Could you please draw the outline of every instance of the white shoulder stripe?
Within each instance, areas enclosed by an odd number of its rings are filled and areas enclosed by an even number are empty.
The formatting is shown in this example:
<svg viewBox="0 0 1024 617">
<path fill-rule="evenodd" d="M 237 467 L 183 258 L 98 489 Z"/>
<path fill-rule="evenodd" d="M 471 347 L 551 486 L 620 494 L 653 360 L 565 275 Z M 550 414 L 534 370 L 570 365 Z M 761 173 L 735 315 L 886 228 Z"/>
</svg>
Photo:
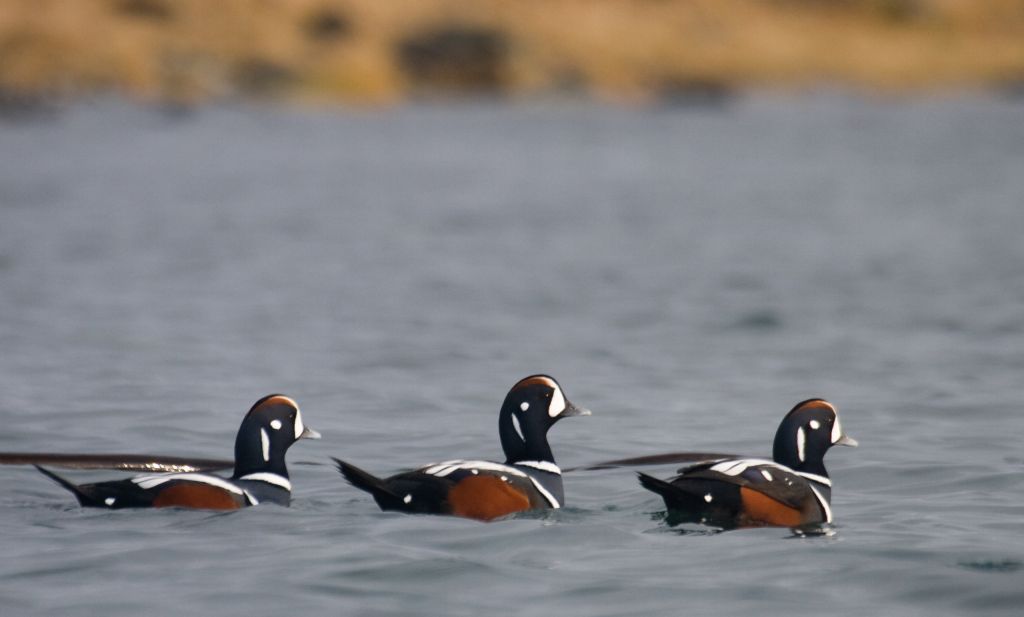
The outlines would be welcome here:
<svg viewBox="0 0 1024 617">
<path fill-rule="evenodd" d="M 531 477 L 528 479 L 530 479 L 534 486 L 550 504 L 553 509 L 558 509 L 562 506 L 558 501 L 549 491 L 545 489 L 539 481 Z"/>
<path fill-rule="evenodd" d="M 833 523 L 833 515 L 829 504 L 813 484 L 810 487 L 823 511 L 825 515 L 825 523 Z"/>
<path fill-rule="evenodd" d="M 290 491 L 292 490 L 292 486 L 289 480 L 277 474 L 266 472 L 256 472 L 240 477 L 239 480 L 254 481 L 258 481 L 272 484 Z"/>
</svg>

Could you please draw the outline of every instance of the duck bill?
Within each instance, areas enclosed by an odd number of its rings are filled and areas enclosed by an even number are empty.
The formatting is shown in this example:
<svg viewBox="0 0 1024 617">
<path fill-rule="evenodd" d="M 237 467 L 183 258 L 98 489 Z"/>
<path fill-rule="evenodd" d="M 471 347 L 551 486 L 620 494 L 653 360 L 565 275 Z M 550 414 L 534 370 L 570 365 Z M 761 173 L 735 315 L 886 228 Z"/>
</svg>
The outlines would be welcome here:
<svg viewBox="0 0 1024 617">
<path fill-rule="evenodd" d="M 838 445 L 852 447 L 857 447 L 860 443 L 858 441 L 844 434 L 836 441 L 835 441 L 833 445 Z"/>
<path fill-rule="evenodd" d="M 576 405 L 566 400 L 566 407 L 558 417 L 561 418 L 575 416 L 588 416 L 593 414 L 589 409 Z"/>
<path fill-rule="evenodd" d="M 321 433 L 308 427 L 304 427 L 304 429 L 300 435 L 299 435 L 298 439 L 312 439 L 317 440 L 321 439 Z"/>
</svg>

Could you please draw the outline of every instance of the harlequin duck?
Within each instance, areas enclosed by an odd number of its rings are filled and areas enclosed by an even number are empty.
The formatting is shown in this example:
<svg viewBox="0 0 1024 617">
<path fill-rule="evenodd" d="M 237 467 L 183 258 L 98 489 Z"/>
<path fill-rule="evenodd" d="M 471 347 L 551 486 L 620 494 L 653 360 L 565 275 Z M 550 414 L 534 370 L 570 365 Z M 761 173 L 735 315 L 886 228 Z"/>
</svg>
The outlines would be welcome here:
<svg viewBox="0 0 1024 617">
<path fill-rule="evenodd" d="M 243 419 L 236 438 L 234 475 L 229 479 L 203 473 L 170 473 L 138 476 L 123 480 L 77 485 L 36 464 L 37 469 L 73 493 L 82 506 L 114 509 L 148 507 L 175 507 L 228 510 L 269 502 L 285 505 L 290 503 L 291 485 L 285 463 L 285 453 L 299 438 L 320 439 L 320 434 L 304 425 L 299 407 L 290 397 L 273 394 L 258 400 Z"/>
<path fill-rule="evenodd" d="M 702 462 L 680 469 L 677 476 L 667 481 L 639 473 L 640 484 L 664 498 L 673 522 L 697 522 L 725 528 L 760 526 L 764 525 L 794 527 L 833 522 L 830 500 L 832 484 L 823 463 L 824 454 L 834 445 L 856 446 L 857 442 L 844 434 L 835 406 L 822 399 L 809 399 L 798 404 L 784 417 L 774 439 L 773 461 L 762 459 L 717 459 Z"/>
<path fill-rule="evenodd" d="M 378 478 L 342 460 L 334 459 L 339 470 L 352 485 L 371 493 L 382 510 L 394 510 L 412 513 L 447 514 L 487 521 L 519 511 L 537 509 L 560 508 L 564 501 L 561 471 L 556 464 L 547 439 L 547 431 L 560 419 L 571 416 L 590 415 L 591 411 L 574 405 L 566 399 L 559 384 L 550 376 L 534 375 L 517 382 L 506 396 L 499 415 L 499 435 L 506 459 L 504 463 L 473 460 L 449 460 L 385 478 Z"/>
</svg>

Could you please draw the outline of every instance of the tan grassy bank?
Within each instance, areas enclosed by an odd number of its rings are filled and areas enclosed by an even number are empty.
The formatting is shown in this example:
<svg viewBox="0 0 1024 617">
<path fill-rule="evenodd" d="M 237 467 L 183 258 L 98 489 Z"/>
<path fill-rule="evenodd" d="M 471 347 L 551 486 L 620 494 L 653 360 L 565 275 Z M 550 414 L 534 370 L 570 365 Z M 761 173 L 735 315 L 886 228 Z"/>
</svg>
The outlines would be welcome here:
<svg viewBox="0 0 1024 617">
<path fill-rule="evenodd" d="M 64 95 L 112 91 L 148 99 L 185 101 L 244 96 L 292 98 L 319 101 L 382 102 L 413 95 L 465 93 L 513 95 L 560 92 L 628 100 L 748 86 L 797 87 L 824 82 L 890 90 L 1019 84 L 1024 82 L 1024 0 L 0 0 L 0 91 Z"/>
</svg>

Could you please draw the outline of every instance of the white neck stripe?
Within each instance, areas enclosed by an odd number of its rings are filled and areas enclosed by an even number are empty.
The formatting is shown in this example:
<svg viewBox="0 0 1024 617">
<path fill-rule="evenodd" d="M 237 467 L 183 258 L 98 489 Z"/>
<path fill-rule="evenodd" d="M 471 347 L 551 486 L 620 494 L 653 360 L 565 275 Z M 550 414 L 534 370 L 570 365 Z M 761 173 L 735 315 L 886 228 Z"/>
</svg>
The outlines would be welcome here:
<svg viewBox="0 0 1024 617">
<path fill-rule="evenodd" d="M 289 480 L 277 474 L 266 472 L 256 472 L 238 478 L 239 480 L 258 481 L 272 484 L 285 489 L 291 492 L 292 486 Z"/>
</svg>

